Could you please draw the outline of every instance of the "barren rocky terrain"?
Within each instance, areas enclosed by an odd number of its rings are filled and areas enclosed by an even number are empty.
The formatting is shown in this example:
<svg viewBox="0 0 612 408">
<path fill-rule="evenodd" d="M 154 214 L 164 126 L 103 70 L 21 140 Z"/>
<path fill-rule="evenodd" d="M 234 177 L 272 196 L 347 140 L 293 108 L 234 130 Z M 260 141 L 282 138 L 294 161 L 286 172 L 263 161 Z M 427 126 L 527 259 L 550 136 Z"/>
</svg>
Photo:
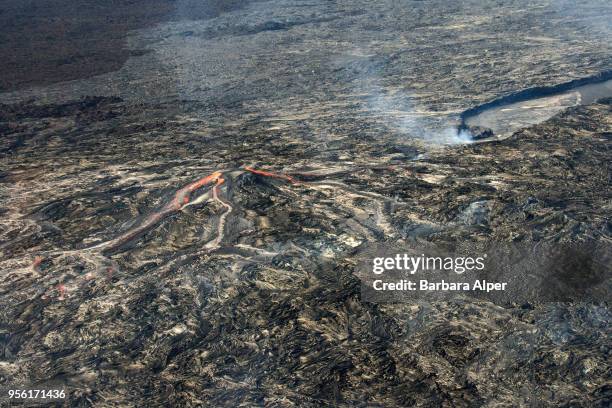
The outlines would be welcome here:
<svg viewBox="0 0 612 408">
<path fill-rule="evenodd" d="M 286 1 L 256 1 L 210 13 L 206 2 L 178 2 L 148 27 L 138 25 L 98 49 L 121 47 L 128 56 L 124 64 L 38 82 L 30 78 L 0 94 L 0 388 L 66 388 L 67 400 L 40 402 L 49 406 L 220 406 L 319 407 L 608 406 L 610 399 L 610 315 L 608 301 L 532 302 L 501 305 L 476 299 L 430 302 L 375 303 L 362 298 L 361 283 L 355 273 L 360 249 L 370 244 L 503 245 L 513 243 L 578 248 L 572 266 L 580 277 L 595 263 L 579 248 L 610 247 L 610 136 L 612 132 L 612 98 L 553 109 L 554 116 L 498 139 L 476 142 L 470 132 L 458 132 L 462 112 L 531 88 L 543 89 L 612 71 L 610 28 L 612 8 L 606 1 L 584 1 L 579 7 L 565 1 L 416 1 Z"/>
</svg>

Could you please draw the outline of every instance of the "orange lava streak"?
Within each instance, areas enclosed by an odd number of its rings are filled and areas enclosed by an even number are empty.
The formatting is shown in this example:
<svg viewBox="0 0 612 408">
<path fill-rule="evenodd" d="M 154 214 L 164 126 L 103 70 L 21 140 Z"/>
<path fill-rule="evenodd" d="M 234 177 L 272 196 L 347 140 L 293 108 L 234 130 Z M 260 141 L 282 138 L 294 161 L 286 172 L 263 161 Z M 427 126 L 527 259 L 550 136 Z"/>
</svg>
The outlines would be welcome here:
<svg viewBox="0 0 612 408">
<path fill-rule="evenodd" d="M 167 209 L 172 210 L 178 210 L 185 204 L 189 203 L 190 199 L 190 194 L 200 188 L 206 185 L 216 181 L 222 176 L 222 172 L 215 171 L 209 175 L 198 180 L 178 190 L 175 194 L 174 200 L 169 204 Z"/>
<path fill-rule="evenodd" d="M 251 167 L 245 166 L 245 170 L 255 174 L 267 177 L 282 179 L 286 180 L 292 184 L 296 184 L 297 182 L 293 177 L 283 174 L 279 174 L 261 170 L 254 169 Z"/>
<path fill-rule="evenodd" d="M 203 186 L 208 184 L 220 180 L 224 180 L 221 178 L 222 174 L 221 172 L 216 171 L 205 177 L 197 181 L 190 184 L 186 187 L 185 188 L 190 192 L 192 192 L 198 189 Z"/>
<path fill-rule="evenodd" d="M 221 172 L 215 171 L 209 175 L 187 185 L 176 192 L 172 200 L 159 210 L 151 214 L 141 222 L 139 226 L 133 228 L 116 238 L 103 244 L 105 252 L 116 248 L 134 239 L 152 228 L 163 219 L 173 213 L 179 211 L 182 207 L 190 202 L 191 193 L 204 186 L 213 182 L 216 182 L 215 188 L 224 182 Z M 213 194 L 216 192 L 213 189 Z"/>
</svg>

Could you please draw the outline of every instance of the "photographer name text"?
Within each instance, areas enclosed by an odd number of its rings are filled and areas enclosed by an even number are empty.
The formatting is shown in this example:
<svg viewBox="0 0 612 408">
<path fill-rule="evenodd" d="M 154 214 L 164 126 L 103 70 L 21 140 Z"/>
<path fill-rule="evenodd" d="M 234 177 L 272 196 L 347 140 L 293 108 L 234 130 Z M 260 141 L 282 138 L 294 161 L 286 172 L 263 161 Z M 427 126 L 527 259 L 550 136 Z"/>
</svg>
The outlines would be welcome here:
<svg viewBox="0 0 612 408">
<path fill-rule="evenodd" d="M 392 257 L 382 257 L 374 258 L 372 264 L 372 272 L 376 275 L 380 275 L 386 272 L 401 272 L 413 275 L 419 272 L 452 272 L 458 276 L 470 271 L 482 271 L 485 267 L 486 254 L 480 257 L 431 257 L 423 255 L 419 256 L 413 256 L 406 254 L 398 254 Z M 426 292 L 441 291 L 476 291 L 489 292 L 506 290 L 507 282 L 493 282 L 482 279 L 478 279 L 472 282 L 455 282 L 442 279 L 438 280 L 424 279 L 396 279 L 387 280 L 377 279 L 372 282 L 373 289 L 377 291 L 422 291 Z"/>
</svg>

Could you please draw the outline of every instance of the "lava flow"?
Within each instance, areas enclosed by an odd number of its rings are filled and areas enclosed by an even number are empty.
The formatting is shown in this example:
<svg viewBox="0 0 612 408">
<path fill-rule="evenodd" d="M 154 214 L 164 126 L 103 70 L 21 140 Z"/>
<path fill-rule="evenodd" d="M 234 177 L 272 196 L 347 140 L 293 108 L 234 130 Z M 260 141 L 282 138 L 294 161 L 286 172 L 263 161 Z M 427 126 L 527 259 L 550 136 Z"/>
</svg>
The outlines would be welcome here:
<svg viewBox="0 0 612 408">
<path fill-rule="evenodd" d="M 221 172 L 215 171 L 209 175 L 187 185 L 176 192 L 173 199 L 158 211 L 151 214 L 138 226 L 128 231 L 116 238 L 112 240 L 99 245 L 103 247 L 103 252 L 108 252 L 116 249 L 138 237 L 156 225 L 162 220 L 168 216 L 180 210 L 186 205 L 190 203 L 191 194 L 202 187 L 212 183 L 216 182 L 215 189 L 224 182 Z"/>
<path fill-rule="evenodd" d="M 191 194 L 201 188 L 214 182 L 215 184 L 212 189 L 212 199 L 227 209 L 220 217 L 217 228 L 217 236 L 205 245 L 207 249 L 218 248 L 224 236 L 224 230 L 226 219 L 233 209 L 231 204 L 221 199 L 219 195 L 220 186 L 226 183 L 222 172 L 216 171 L 209 175 L 185 186 L 176 192 L 173 199 L 160 210 L 151 214 L 138 226 L 126 232 L 120 236 L 101 245 L 104 247 L 103 252 L 108 252 L 116 249 L 138 237 L 156 225 L 163 219 L 187 206 L 202 202 L 209 197 L 207 193 L 191 201 Z M 260 176 L 285 180 L 292 184 L 297 184 L 297 181 L 291 176 L 255 169 L 249 166 L 245 166 L 244 170 Z"/>
<path fill-rule="evenodd" d="M 297 184 L 297 182 L 293 177 L 283 174 L 279 174 L 261 170 L 258 170 L 248 166 L 244 166 L 245 170 L 254 174 L 260 175 L 261 176 L 282 179 L 286 180 L 289 182 L 293 184 Z"/>
<path fill-rule="evenodd" d="M 174 195 L 173 199 L 164 206 L 158 211 L 154 212 L 144 219 L 140 224 L 117 237 L 111 240 L 98 245 L 92 248 L 102 248 L 102 252 L 108 253 L 119 248 L 145 233 L 156 225 L 168 216 L 190 205 L 199 203 L 210 197 L 208 192 L 192 200 L 191 194 L 204 186 L 215 183 L 212 189 L 212 199 L 226 208 L 226 211 L 222 214 L 218 224 L 216 238 L 206 244 L 206 248 L 217 248 L 224 236 L 223 230 L 225 225 L 226 218 L 233 209 L 231 205 L 219 197 L 219 187 L 225 183 L 222 172 L 216 171 L 209 175 L 187 185 L 177 191 Z M 291 176 L 255 169 L 245 165 L 244 170 L 260 176 L 285 180 L 293 184 L 297 184 L 296 180 Z"/>
</svg>

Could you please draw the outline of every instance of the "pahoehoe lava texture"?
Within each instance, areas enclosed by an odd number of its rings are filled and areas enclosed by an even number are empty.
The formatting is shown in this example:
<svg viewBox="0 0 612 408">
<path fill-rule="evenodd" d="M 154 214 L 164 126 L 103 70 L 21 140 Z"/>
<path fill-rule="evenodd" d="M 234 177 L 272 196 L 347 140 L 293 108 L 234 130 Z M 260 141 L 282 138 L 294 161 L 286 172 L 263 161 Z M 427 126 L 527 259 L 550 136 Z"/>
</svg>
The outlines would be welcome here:
<svg viewBox="0 0 612 408">
<path fill-rule="evenodd" d="M 590 406 L 605 405 L 606 361 L 608 308 L 594 305 L 545 305 L 506 309 L 483 302 L 378 306 L 361 302 L 350 253 L 357 243 L 394 237 L 407 240 L 415 231 L 430 240 L 448 242 L 471 239 L 578 241 L 609 238 L 607 178 L 609 174 L 610 101 L 572 109 L 544 124 L 520 132 L 504 141 L 445 150 L 418 161 L 375 159 L 387 143 L 373 140 L 348 146 L 370 160 L 336 169 L 307 169 L 307 157 L 297 162 L 291 152 L 307 146 L 245 129 L 222 137 L 189 136 L 192 122 L 138 120 L 142 106 L 134 108 L 114 99 L 61 106 L 18 110 L 21 126 L 8 135 L 11 167 L 3 167 L 2 283 L 3 377 L 38 385 L 61 377 L 69 386 L 74 404 L 147 402 L 158 404 L 262 405 L 273 401 L 314 406 L 322 404 L 403 406 L 413 404 L 478 405 L 487 401 L 547 400 L 554 405 L 576 400 Z M 91 254 L 91 248 L 128 234 L 161 209 L 173 208 L 172 212 L 108 256 Z M 484 203 L 489 211 L 473 225 L 464 215 L 474 202 Z M 195 183 L 219 170 L 229 182 L 219 187 L 220 203 L 210 193 L 219 176 Z M 216 249 L 205 245 L 219 235 L 219 218 L 228 211 L 223 202 L 232 206 Z M 40 165 L 61 156 L 64 161 L 52 172 Z M 257 165 L 284 170 L 287 175 L 250 168 Z M 269 142 L 282 146 L 270 162 Z M 245 153 L 230 147 L 249 139 Z M 519 390 L 537 390 L 540 394 L 517 397 Z M 167 107 L 148 106 L 150 114 Z"/>
<path fill-rule="evenodd" d="M 610 136 L 612 132 L 612 99 L 570 108 L 543 123 L 525 128 L 505 139 L 477 144 L 439 146 L 388 126 L 389 120 L 417 114 L 446 121 L 473 105 L 534 86 L 556 84 L 610 70 L 610 52 L 595 28 L 544 1 L 536 8 L 517 1 L 495 7 L 499 19 L 485 3 L 414 2 L 398 9 L 395 2 L 279 2 L 252 2 L 247 8 L 203 21 L 175 21 L 138 33 L 151 52 L 132 61 L 114 75 L 0 95 L 0 388 L 51 388 L 57 383 L 68 390 L 67 406 L 171 406 L 372 407 L 565 406 L 606 407 L 610 400 L 610 315 L 607 303 L 533 303 L 501 306 L 479 300 L 377 304 L 362 301 L 354 253 L 368 243 L 428 242 L 443 245 L 472 242 L 585 244 L 610 245 Z M 371 90 L 378 90 L 379 100 L 402 103 L 406 111 L 383 109 L 371 113 Z M 593 1 L 583 6 L 589 16 L 610 16 L 609 5 Z M 545 21 L 545 30 L 532 22 Z"/>
</svg>

